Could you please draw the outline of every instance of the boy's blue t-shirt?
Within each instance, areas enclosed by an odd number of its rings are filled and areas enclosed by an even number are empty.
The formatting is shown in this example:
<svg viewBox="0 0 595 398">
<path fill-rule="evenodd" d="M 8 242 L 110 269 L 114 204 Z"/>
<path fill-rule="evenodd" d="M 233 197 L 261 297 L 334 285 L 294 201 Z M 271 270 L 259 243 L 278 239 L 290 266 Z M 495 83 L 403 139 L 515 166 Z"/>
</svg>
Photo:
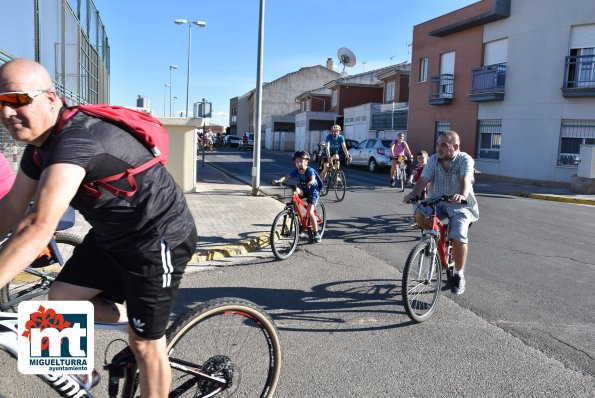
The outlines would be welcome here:
<svg viewBox="0 0 595 398">
<path fill-rule="evenodd" d="M 299 173 L 297 168 L 289 172 L 289 175 L 293 178 L 298 179 L 299 183 L 298 185 L 304 190 L 304 193 L 308 194 L 315 193 L 319 193 L 321 189 L 321 183 L 318 177 L 316 171 L 312 167 L 308 166 L 303 174 Z M 314 185 L 311 187 L 308 186 L 307 183 L 311 178 L 312 176 L 316 176 Z"/>
</svg>

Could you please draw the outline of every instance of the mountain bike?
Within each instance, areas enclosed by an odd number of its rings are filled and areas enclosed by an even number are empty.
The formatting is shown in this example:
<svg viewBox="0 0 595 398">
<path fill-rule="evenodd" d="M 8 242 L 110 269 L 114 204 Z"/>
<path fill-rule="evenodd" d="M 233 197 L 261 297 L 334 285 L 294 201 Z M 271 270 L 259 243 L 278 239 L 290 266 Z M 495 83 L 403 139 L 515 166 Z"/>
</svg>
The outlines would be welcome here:
<svg viewBox="0 0 595 398">
<path fill-rule="evenodd" d="M 268 398 L 273 397 L 280 377 L 281 361 L 281 348 L 277 329 L 269 315 L 259 306 L 247 300 L 236 298 L 219 298 L 195 306 L 171 324 L 166 331 L 167 350 L 172 372 L 172 382 L 169 397 L 194 397 L 198 398 L 235 396 Z M 127 398 L 138 396 L 138 377 L 135 359 L 130 348 L 126 346 L 102 367 L 108 374 L 108 396 Z M 62 397 L 93 397 L 93 390 L 82 387 L 70 374 L 50 374 L 37 375 Z M 0 312 L 0 348 L 18 360 L 18 326 L 17 314 Z M 96 329 L 127 331 L 128 323 L 99 323 L 95 324 Z M 106 349 L 106 358 L 111 342 Z"/>
<path fill-rule="evenodd" d="M 306 233 L 311 243 L 313 240 L 313 232 L 308 215 L 306 211 L 307 205 L 299 196 L 297 192 L 298 185 L 282 183 L 281 185 L 288 187 L 292 190 L 292 197 L 283 210 L 277 214 L 273 222 L 270 234 L 270 242 L 273 253 L 278 260 L 283 260 L 289 258 L 293 253 L 297 246 L 299 238 L 302 233 Z M 315 208 L 315 213 L 317 220 L 318 228 L 318 232 L 322 238 L 326 225 L 326 216 L 325 207 L 323 203 L 319 201 Z"/>
<path fill-rule="evenodd" d="M 401 156 L 403 155 L 397 157 L 396 173 L 394 177 L 391 175 L 390 183 L 391 187 L 398 187 L 399 191 L 404 193 L 406 186 L 406 169 L 405 156 Z"/>
<path fill-rule="evenodd" d="M 408 315 L 414 322 L 422 322 L 427 320 L 435 310 L 442 287 L 442 270 L 446 274 L 448 286 L 452 283 L 452 279 L 454 267 L 454 260 L 452 254 L 452 242 L 448 235 L 448 223 L 441 221 L 437 215 L 437 204 L 450 201 L 451 197 L 446 195 L 439 198 L 421 200 L 418 204 L 430 207 L 432 211 L 430 218 L 432 229 L 422 230 L 422 237 L 409 254 L 404 267 L 402 282 L 402 298 Z"/>
<path fill-rule="evenodd" d="M 73 226 L 75 218 L 74 209 L 70 208 L 65 214 L 58 225 L 56 233 L 46 248 L 35 261 L 12 281 L 8 284 L 0 289 L 0 311 L 15 311 L 18 304 L 23 301 L 37 299 L 44 299 L 48 292 L 50 286 L 65 263 L 71 256 L 75 247 L 82 242 L 83 238 L 76 234 L 64 231 Z M 0 248 L 3 242 L 0 242 Z"/>
<path fill-rule="evenodd" d="M 346 177 L 344 173 L 340 168 L 340 160 L 336 158 L 332 158 L 332 166 L 331 170 L 327 173 L 321 189 L 320 196 L 326 196 L 332 188 L 335 192 L 338 203 L 344 199 L 346 191 Z"/>
</svg>

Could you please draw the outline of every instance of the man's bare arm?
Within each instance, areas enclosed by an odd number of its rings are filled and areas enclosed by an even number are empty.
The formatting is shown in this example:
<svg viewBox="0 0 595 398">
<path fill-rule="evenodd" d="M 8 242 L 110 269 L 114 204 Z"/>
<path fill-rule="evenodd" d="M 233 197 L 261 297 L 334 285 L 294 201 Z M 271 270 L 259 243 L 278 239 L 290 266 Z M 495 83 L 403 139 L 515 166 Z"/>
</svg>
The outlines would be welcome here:
<svg viewBox="0 0 595 398">
<path fill-rule="evenodd" d="M 55 164 L 44 170 L 41 176 L 35 196 L 35 200 L 30 212 L 28 212 L 16 226 L 9 241 L 0 252 L 0 286 L 4 286 L 31 263 L 49 242 L 61 217 L 65 212 L 78 189 L 85 175 L 85 171 L 82 167 L 70 164 Z"/>
<path fill-rule="evenodd" d="M 34 180 L 25 175 L 21 170 L 17 175 L 16 179 L 10 192 L 0 200 L 0 214 L 2 215 L 0 218 L 0 237 L 6 235 L 14 228 L 16 224 L 22 217 L 25 211 L 32 199 L 37 187 L 37 180 Z"/>
</svg>

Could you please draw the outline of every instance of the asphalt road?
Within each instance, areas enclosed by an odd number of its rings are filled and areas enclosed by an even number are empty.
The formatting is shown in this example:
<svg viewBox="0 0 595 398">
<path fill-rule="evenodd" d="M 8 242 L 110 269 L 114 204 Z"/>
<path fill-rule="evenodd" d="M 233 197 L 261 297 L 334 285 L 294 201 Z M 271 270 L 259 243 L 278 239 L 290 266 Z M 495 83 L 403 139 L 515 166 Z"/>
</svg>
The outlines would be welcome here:
<svg viewBox="0 0 595 398">
<path fill-rule="evenodd" d="M 526 344 L 561 362 L 568 368 L 595 377 L 595 259 L 593 248 L 593 228 L 595 224 L 595 212 L 591 206 L 536 200 L 500 194 L 497 184 L 484 183 L 475 187 L 480 207 L 480 220 L 471 227 L 471 240 L 467 271 L 467 292 L 460 297 L 446 299 L 472 312 L 489 323 L 518 338 Z M 416 231 L 408 227 L 412 207 L 401 204 L 403 194 L 389 187 L 387 170 L 372 175 L 365 168 L 345 170 L 349 187 L 345 200 L 340 203 L 333 203 L 333 193 L 323 199 L 327 204 L 329 229 L 324 238 L 334 238 L 342 248 L 353 246 L 360 248 L 369 255 L 401 270 L 407 255 L 418 237 Z M 270 180 L 283 175 L 293 167 L 289 153 L 263 151 L 261 158 L 261 190 L 272 195 L 282 195 L 283 189 L 270 186 Z M 252 152 L 228 151 L 209 154 L 208 162 L 247 182 L 251 182 Z M 338 256 L 346 263 L 353 264 L 353 260 L 339 251 Z"/>
<path fill-rule="evenodd" d="M 410 322 L 400 301 L 401 269 L 419 234 L 408 226 L 412 207 L 400 204 L 403 195 L 388 187 L 388 174 L 371 174 L 363 170 L 346 170 L 349 188 L 345 200 L 338 204 L 326 198 L 329 226 L 321 244 L 301 243 L 293 257 L 279 263 L 268 249 L 232 259 L 232 266 L 208 268 L 185 276 L 175 309 L 178 314 L 195 303 L 216 297 L 235 296 L 249 299 L 264 307 L 273 317 L 280 330 L 283 348 L 283 369 L 277 397 L 455 397 L 595 397 L 595 328 L 594 301 L 595 270 L 592 235 L 595 218 L 593 207 L 500 195 L 494 186 L 477 186 L 481 218 L 472 228 L 466 293 L 459 297 L 444 293 L 434 317 L 421 325 Z M 14 361 L 0 351 L 0 397 L 54 396 L 37 378 L 19 375 Z M 207 161 L 227 170 L 244 181 L 250 182 L 252 152 L 226 151 L 207 153 Z M 293 168 L 289 153 L 262 153 L 261 180 L 265 193 L 282 196 L 283 189 L 265 185 Z M 117 335 L 100 336 L 96 351 L 96 364 L 99 368 L 107 342 Z M 99 397 L 105 396 L 106 378 L 94 392 Z"/>
</svg>

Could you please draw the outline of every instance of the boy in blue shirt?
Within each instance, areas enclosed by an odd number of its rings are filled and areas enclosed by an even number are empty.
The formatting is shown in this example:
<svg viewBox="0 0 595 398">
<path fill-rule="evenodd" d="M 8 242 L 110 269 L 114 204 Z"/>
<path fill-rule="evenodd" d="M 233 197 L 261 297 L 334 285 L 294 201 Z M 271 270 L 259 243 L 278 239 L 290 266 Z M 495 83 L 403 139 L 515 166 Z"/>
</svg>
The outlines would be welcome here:
<svg viewBox="0 0 595 398">
<path fill-rule="evenodd" d="M 276 185 L 280 184 L 287 179 L 294 178 L 298 179 L 298 185 L 297 192 L 299 196 L 305 198 L 307 205 L 307 211 L 314 236 L 313 239 L 315 243 L 321 242 L 321 237 L 318 231 L 318 226 L 314 211 L 317 204 L 320 193 L 322 183 L 316 172 L 313 168 L 308 166 L 310 155 L 305 151 L 296 151 L 291 159 L 295 162 L 296 168 L 286 175 L 277 180 L 273 180 L 271 184 Z"/>
</svg>

